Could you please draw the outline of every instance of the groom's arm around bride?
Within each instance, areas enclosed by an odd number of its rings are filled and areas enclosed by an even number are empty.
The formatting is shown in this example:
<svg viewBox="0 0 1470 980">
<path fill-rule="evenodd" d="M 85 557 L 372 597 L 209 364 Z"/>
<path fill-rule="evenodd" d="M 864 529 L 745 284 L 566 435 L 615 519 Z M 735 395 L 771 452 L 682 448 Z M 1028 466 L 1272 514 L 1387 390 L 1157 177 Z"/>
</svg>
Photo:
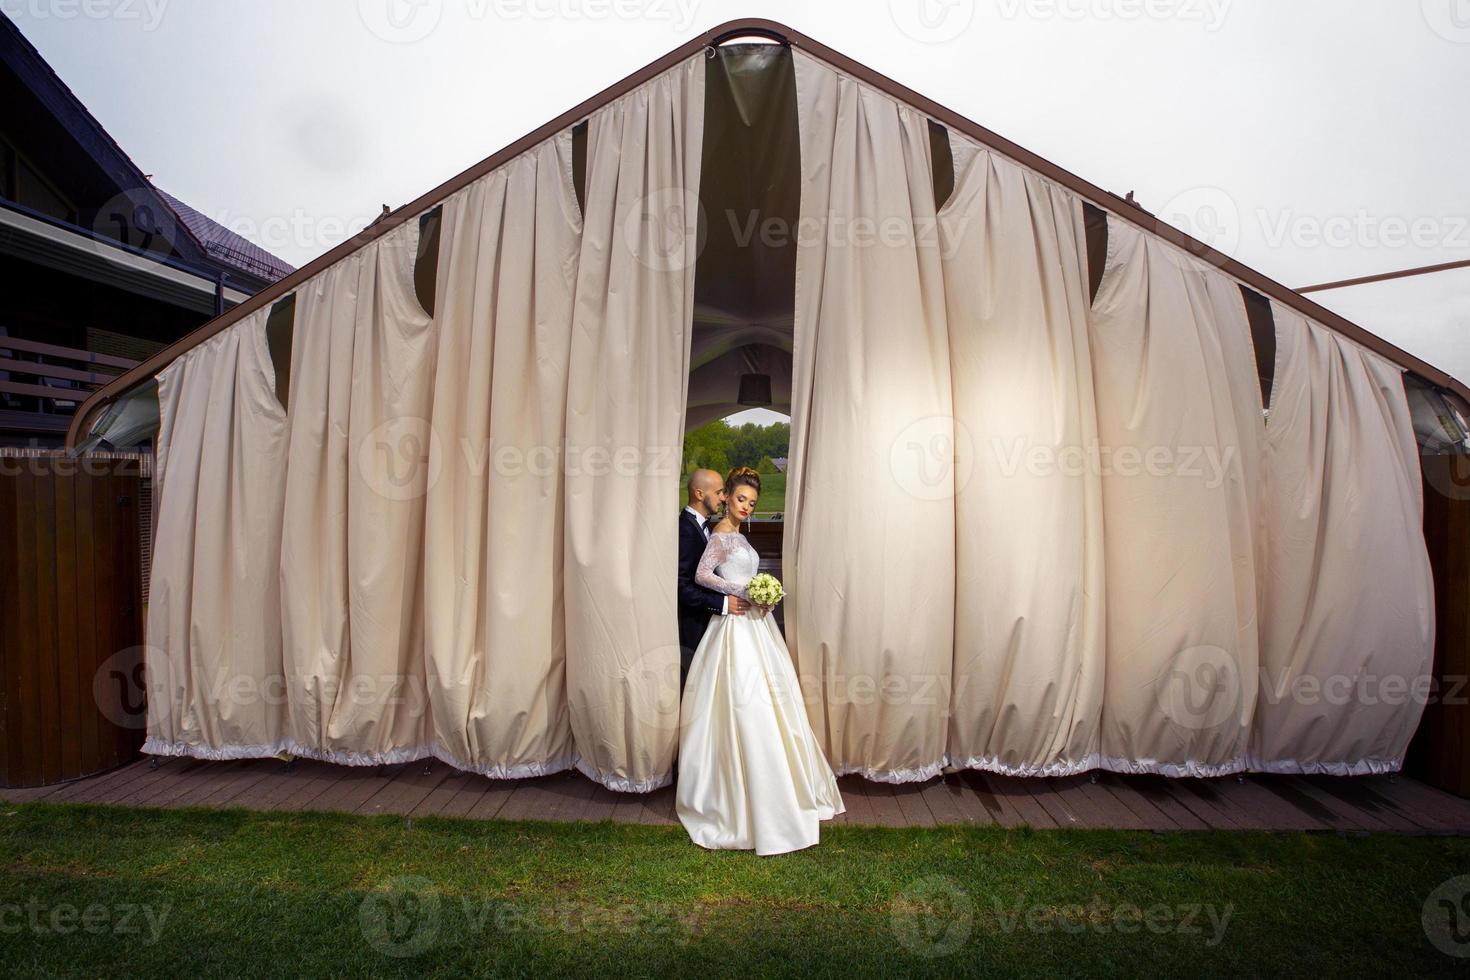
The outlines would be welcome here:
<svg viewBox="0 0 1470 980">
<path fill-rule="evenodd" d="M 682 691 L 694 653 L 709 621 L 709 616 L 717 614 L 743 615 L 749 604 L 741 597 L 725 595 L 694 582 L 695 571 L 709 539 L 704 523 L 723 505 L 724 490 L 722 477 L 710 470 L 697 470 L 691 476 L 688 487 L 688 504 L 679 514 L 679 554 L 677 591 L 681 653 L 680 687 Z"/>
</svg>

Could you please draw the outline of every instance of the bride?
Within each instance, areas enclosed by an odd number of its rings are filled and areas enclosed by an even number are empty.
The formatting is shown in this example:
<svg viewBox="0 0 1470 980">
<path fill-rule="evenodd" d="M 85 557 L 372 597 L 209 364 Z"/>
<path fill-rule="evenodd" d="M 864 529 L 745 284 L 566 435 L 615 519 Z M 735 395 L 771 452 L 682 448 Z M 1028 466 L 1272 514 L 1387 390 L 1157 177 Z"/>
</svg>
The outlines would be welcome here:
<svg viewBox="0 0 1470 980">
<path fill-rule="evenodd" d="M 768 607 L 754 605 L 742 616 L 713 616 L 695 652 L 683 697 L 676 802 L 678 816 L 696 844 L 713 849 L 754 849 L 759 856 L 799 850 L 819 842 L 819 823 L 845 811 L 833 774 L 809 724 L 792 660 Z M 731 472 L 726 483 L 727 511 L 713 529 L 695 575 L 696 583 L 725 594 L 747 598 L 745 588 L 757 571 L 759 556 L 738 528 L 753 511 L 761 488 L 757 471 L 744 466 Z"/>
</svg>

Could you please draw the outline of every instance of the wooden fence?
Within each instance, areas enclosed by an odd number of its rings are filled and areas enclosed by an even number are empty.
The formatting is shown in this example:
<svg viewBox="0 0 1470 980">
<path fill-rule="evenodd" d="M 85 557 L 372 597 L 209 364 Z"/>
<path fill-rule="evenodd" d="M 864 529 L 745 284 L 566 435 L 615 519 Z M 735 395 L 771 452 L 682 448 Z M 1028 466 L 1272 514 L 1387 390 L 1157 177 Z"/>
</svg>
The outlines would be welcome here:
<svg viewBox="0 0 1470 980">
<path fill-rule="evenodd" d="M 43 785 L 104 771 L 137 758 L 143 735 L 141 544 L 146 538 L 139 516 L 148 512 L 142 500 L 150 487 L 151 458 L 144 454 L 117 454 L 71 458 L 56 454 L 0 451 L 0 554 L 9 566 L 0 585 L 0 785 L 12 787 Z"/>
<path fill-rule="evenodd" d="M 1434 577 L 1436 632 L 1432 690 L 1404 767 L 1409 774 L 1456 795 L 1470 797 L 1470 456 L 1428 455 L 1421 457 L 1425 511 L 1424 526 Z"/>
</svg>

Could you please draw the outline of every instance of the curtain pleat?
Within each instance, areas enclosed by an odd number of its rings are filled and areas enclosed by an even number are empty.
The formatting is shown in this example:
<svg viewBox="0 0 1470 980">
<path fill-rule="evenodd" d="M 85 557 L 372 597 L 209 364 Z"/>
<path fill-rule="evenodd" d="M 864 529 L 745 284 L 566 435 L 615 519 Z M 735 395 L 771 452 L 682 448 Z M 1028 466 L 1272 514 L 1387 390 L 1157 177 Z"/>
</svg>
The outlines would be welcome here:
<svg viewBox="0 0 1470 980">
<path fill-rule="evenodd" d="M 954 513 L 955 459 L 943 274 L 938 239 L 927 118 L 798 52 L 794 52 L 801 137 L 802 197 L 796 280 L 791 447 L 782 558 L 790 584 L 785 627 L 814 728 L 835 770 L 893 782 L 927 778 L 939 772 L 945 760 L 955 622 Z"/>
<path fill-rule="evenodd" d="M 1074 195 L 957 134 L 950 134 L 956 186 L 941 215 L 955 422 L 959 454 L 967 465 L 956 488 L 954 690 L 948 749 L 952 765 L 1018 775 L 1067 774 L 1094 768 L 1098 762 L 1104 669 L 1103 531 L 1099 469 L 1089 463 L 1097 441 L 1089 343 L 1087 258 L 1081 203 Z"/>
<path fill-rule="evenodd" d="M 1274 304 L 1277 345 L 1272 404 L 1265 440 L 1262 526 L 1264 562 L 1261 590 L 1261 680 L 1251 748 L 1253 768 L 1271 772 L 1349 775 L 1398 771 L 1422 711 L 1431 674 L 1435 614 L 1430 566 L 1422 529 L 1422 489 L 1417 448 L 1400 368 L 1283 306 Z"/>
<path fill-rule="evenodd" d="M 428 708 L 423 655 L 422 546 L 431 436 L 428 424 L 433 373 L 434 326 L 415 295 L 413 279 L 419 224 L 411 220 L 334 266 L 298 290 L 292 357 L 286 515 L 282 546 L 281 585 L 295 753 L 357 764 L 390 763 L 427 755 Z"/>
<path fill-rule="evenodd" d="M 1256 487 L 1251 479 L 1259 451 L 1261 408 L 1244 302 L 1237 286 L 1212 267 L 1110 215 L 1107 265 L 1093 305 L 1090 333 L 1099 436 L 1107 587 L 1106 666 L 1101 745 L 1105 769 L 1178 775 L 1216 775 L 1244 769 L 1258 670 L 1255 574 Z"/>
<path fill-rule="evenodd" d="M 155 488 L 159 517 L 154 536 L 145 658 L 148 698 L 145 753 L 231 759 L 251 754 L 254 747 L 278 747 L 284 736 L 286 713 L 283 687 L 278 567 L 285 482 L 286 418 L 275 392 L 275 377 L 264 334 L 268 311 L 262 310 L 175 361 L 159 375 L 160 423 Z"/>
<path fill-rule="evenodd" d="M 443 206 L 436 305 L 439 334 L 431 419 L 433 436 L 425 538 L 426 661 L 436 753 L 464 769 L 501 777 L 538 775 L 570 768 L 575 758 L 565 684 L 566 656 L 561 566 L 562 532 L 561 448 L 580 219 L 571 180 L 571 133 L 559 135 L 453 196 Z"/>
<path fill-rule="evenodd" d="M 566 688 L 580 771 L 615 790 L 648 791 L 670 782 L 679 726 L 679 647 L 676 604 L 678 491 L 691 340 L 705 72 L 702 56 L 669 71 L 590 117 L 588 131 L 584 227 L 577 268 L 565 424 L 565 528 Z"/>
</svg>

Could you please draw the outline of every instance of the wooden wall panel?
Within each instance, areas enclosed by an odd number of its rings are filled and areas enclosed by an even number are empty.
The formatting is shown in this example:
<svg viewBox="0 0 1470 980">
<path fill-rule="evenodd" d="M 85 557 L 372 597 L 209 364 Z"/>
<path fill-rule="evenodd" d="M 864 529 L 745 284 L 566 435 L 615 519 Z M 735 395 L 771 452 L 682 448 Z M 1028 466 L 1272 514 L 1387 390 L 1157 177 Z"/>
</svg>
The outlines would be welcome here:
<svg viewBox="0 0 1470 980">
<path fill-rule="evenodd" d="M 0 554 L 10 567 L 0 587 L 4 613 L 0 634 L 0 785 L 12 787 L 44 785 L 100 772 L 137 758 L 145 726 L 134 667 L 141 659 L 141 629 L 138 503 L 147 460 L 0 456 Z"/>
<path fill-rule="evenodd" d="M 1453 456 L 1421 456 L 1424 487 L 1424 529 L 1433 571 L 1436 612 L 1436 634 L 1432 694 L 1404 764 L 1407 773 L 1447 791 L 1470 798 L 1470 681 L 1470 458 Z"/>
</svg>

